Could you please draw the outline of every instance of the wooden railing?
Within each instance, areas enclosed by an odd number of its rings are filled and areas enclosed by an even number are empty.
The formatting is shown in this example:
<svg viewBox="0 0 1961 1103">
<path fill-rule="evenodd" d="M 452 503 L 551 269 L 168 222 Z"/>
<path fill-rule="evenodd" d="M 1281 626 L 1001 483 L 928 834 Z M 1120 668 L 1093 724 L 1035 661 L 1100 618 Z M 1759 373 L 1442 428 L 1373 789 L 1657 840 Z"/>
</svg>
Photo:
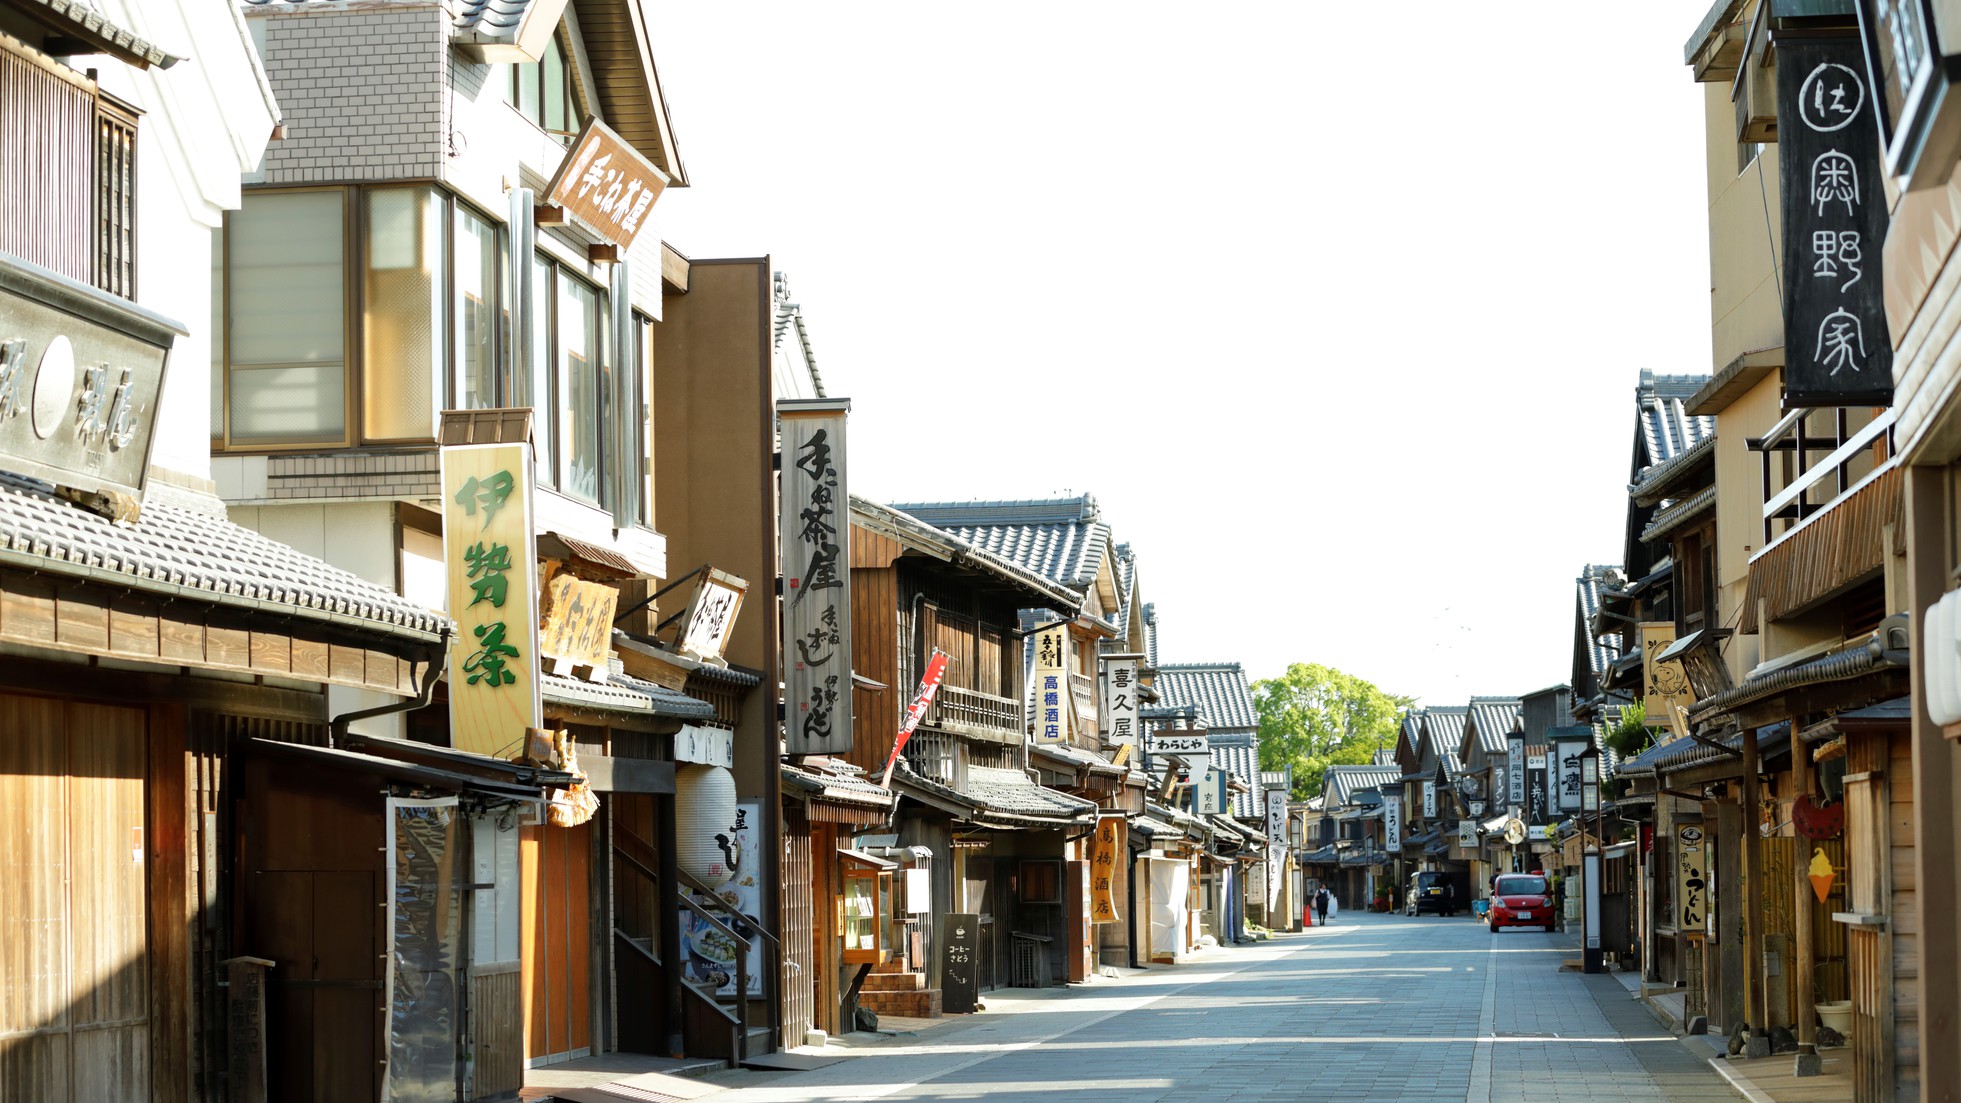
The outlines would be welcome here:
<svg viewBox="0 0 1961 1103">
<path fill-rule="evenodd" d="M 1814 513 L 1820 511 L 1890 465 L 1896 458 L 1892 431 L 1896 410 L 1885 409 L 1857 431 L 1848 431 L 1848 410 L 1837 409 L 1833 434 L 1820 438 L 1807 434 L 1807 418 L 1818 411 L 1806 409 L 1791 411 L 1762 438 L 1747 441 L 1748 446 L 1761 454 L 1763 505 L 1763 548 L 1767 548 Z M 1781 489 L 1773 491 L 1772 469 L 1776 452 L 1793 451 L 1800 473 Z M 1852 472 L 1853 464 L 1864 456 L 1873 459 L 1873 470 L 1855 481 Z M 1790 522 L 1782 532 L 1774 532 L 1774 522 L 1780 519 Z M 1813 463 L 1812 453 L 1829 453 Z"/>
<path fill-rule="evenodd" d="M 1019 742 L 1023 738 L 1025 727 L 1023 706 L 1017 701 L 974 690 L 942 685 L 937 692 L 933 706 L 923 720 L 925 725 L 980 738 L 1006 742 Z"/>
</svg>

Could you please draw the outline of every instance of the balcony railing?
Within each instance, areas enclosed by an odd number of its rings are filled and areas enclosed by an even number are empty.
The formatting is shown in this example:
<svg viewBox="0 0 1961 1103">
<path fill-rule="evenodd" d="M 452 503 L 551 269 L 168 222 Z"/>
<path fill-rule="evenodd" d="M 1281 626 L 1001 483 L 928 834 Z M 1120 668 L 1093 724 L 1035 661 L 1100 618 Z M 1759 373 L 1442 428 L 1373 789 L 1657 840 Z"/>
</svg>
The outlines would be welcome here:
<svg viewBox="0 0 1961 1103">
<path fill-rule="evenodd" d="M 924 725 L 976 738 L 1000 742 L 1021 742 L 1025 729 L 1023 705 L 1018 701 L 964 688 L 942 685 L 937 692 L 934 704 L 923 719 Z"/>
<path fill-rule="evenodd" d="M 1762 514 L 1763 551 L 1811 517 L 1892 466 L 1897 457 L 1893 442 L 1894 409 L 1885 409 L 1857 431 L 1848 431 L 1848 409 L 1836 410 L 1835 432 L 1825 437 L 1810 436 L 1805 425 L 1813 410 L 1795 410 L 1783 418 L 1763 437 L 1747 443 L 1761 455 L 1764 504 Z M 1773 490 L 1772 469 L 1776 453 L 1793 452 L 1801 472 L 1780 490 Z M 1872 458 L 1871 468 L 1855 477 L 1852 468 L 1863 456 Z M 1811 463 L 1812 454 L 1827 452 L 1823 459 Z M 1780 533 L 1775 527 L 1779 519 L 1788 522 Z"/>
</svg>

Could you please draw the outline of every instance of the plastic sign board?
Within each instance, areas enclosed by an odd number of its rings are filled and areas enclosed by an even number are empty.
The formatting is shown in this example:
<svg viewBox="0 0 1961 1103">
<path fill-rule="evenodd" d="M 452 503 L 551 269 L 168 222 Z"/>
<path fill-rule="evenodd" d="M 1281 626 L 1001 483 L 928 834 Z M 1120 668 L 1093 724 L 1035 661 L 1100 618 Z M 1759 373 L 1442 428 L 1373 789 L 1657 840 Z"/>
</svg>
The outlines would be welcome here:
<svg viewBox="0 0 1961 1103">
<path fill-rule="evenodd" d="M 527 729 L 542 727 L 537 567 L 533 517 L 533 465 L 528 444 L 443 446 L 440 459 L 444 517 L 444 548 L 449 614 L 457 623 L 457 633 L 448 651 L 448 674 L 452 745 L 458 749 L 499 758 L 523 753 Z"/>
<path fill-rule="evenodd" d="M 1507 738 L 1508 748 L 1506 778 L 1507 804 L 1516 807 L 1523 807 L 1527 801 L 1526 772 L 1527 760 L 1525 739 L 1522 733 L 1515 733 Z"/>
<path fill-rule="evenodd" d="M 1684 933 L 1694 935 L 1702 932 L 1708 910 L 1707 906 L 1713 887 L 1710 883 L 1706 857 L 1707 849 L 1702 825 L 1698 823 L 1679 824 L 1676 829 L 1676 929 Z"/>
<path fill-rule="evenodd" d="M 1275 846 L 1284 846 L 1287 841 L 1287 807 L 1288 793 L 1284 790 L 1267 790 L 1265 810 L 1265 832 L 1269 844 Z"/>
<path fill-rule="evenodd" d="M 1138 664 L 1143 655 L 1103 655 L 1103 712 L 1106 742 L 1116 745 L 1134 745 L 1137 741 L 1140 706 L 1137 682 Z"/>
<path fill-rule="evenodd" d="M 1399 852 L 1402 848 L 1402 836 L 1401 795 L 1384 793 L 1383 796 L 1384 848 L 1391 852 Z"/>
<path fill-rule="evenodd" d="M 781 559 L 784 581 L 782 608 L 785 666 L 785 751 L 792 755 L 848 753 L 853 747 L 851 586 L 846 441 L 847 399 L 779 400 L 778 407 L 782 448 Z"/>
<path fill-rule="evenodd" d="M 1432 780 L 1427 780 L 1421 783 L 1421 795 L 1423 815 L 1426 820 L 1436 818 L 1438 808 L 1436 788 L 1436 783 Z"/>
<path fill-rule="evenodd" d="M 1209 765 L 1196 788 L 1196 812 L 1201 815 L 1228 814 L 1227 787 L 1229 772 Z"/>
<path fill-rule="evenodd" d="M 1206 733 L 1172 729 L 1148 733 L 1145 737 L 1145 752 L 1154 757 L 1173 757 L 1188 760 L 1209 760 L 1210 750 L 1210 740 Z"/>
<path fill-rule="evenodd" d="M 1073 706 L 1068 679 L 1068 633 L 1066 624 L 1057 623 L 1042 627 L 1033 634 L 1034 662 L 1031 678 L 1033 689 L 1033 741 L 1039 744 L 1051 745 L 1067 742 L 1070 730 L 1070 716 Z"/>
</svg>

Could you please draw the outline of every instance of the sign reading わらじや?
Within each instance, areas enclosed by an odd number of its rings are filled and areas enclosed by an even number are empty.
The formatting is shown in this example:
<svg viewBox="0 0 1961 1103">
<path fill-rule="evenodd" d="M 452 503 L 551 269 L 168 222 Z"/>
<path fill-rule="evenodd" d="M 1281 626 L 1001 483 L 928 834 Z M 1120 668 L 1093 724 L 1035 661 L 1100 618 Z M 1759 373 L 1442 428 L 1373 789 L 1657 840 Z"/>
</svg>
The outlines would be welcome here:
<svg viewBox="0 0 1961 1103">
<path fill-rule="evenodd" d="M 1034 661 L 1032 673 L 1033 687 L 1033 738 L 1036 743 L 1053 744 L 1065 742 L 1069 734 L 1069 715 L 1072 710 L 1067 674 L 1067 625 L 1057 623 L 1040 628 L 1033 635 Z"/>
<path fill-rule="evenodd" d="M 532 463 L 527 444 L 449 445 L 441 449 L 441 482 L 444 499 L 444 542 L 449 614 L 457 623 L 457 635 L 449 650 L 448 671 L 452 743 L 458 749 L 504 758 L 523 750 L 526 730 L 542 726 L 537 571 L 533 522 Z"/>
<path fill-rule="evenodd" d="M 847 400 L 813 399 L 779 401 L 782 449 L 781 559 L 785 579 L 782 617 L 785 660 L 786 752 L 795 755 L 848 752 L 853 744 L 849 523 L 845 444 Z"/>
<path fill-rule="evenodd" d="M 1783 378 L 1784 408 L 1891 405 L 1893 395 L 1892 348 L 1885 313 L 1881 252 L 1888 222 L 1886 187 L 1880 176 L 1879 135 L 1860 42 L 1855 34 L 1833 37 L 1795 37 L 1777 42 L 1777 105 L 1784 262 L 1782 284 L 1785 340 Z"/>
</svg>

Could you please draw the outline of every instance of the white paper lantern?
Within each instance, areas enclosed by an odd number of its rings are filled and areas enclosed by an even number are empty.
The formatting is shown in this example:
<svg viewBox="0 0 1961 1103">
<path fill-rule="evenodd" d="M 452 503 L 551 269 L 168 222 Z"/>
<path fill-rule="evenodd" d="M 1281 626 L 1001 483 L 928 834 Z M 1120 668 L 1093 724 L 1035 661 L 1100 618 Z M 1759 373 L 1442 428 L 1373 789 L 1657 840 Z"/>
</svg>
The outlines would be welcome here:
<svg viewBox="0 0 1961 1103">
<path fill-rule="evenodd" d="M 725 767 L 686 763 L 676 768 L 676 851 L 678 867 L 713 888 L 718 888 L 735 875 L 749 856 L 742 855 L 735 827 L 738 816 L 736 786 L 731 772 Z"/>
</svg>

